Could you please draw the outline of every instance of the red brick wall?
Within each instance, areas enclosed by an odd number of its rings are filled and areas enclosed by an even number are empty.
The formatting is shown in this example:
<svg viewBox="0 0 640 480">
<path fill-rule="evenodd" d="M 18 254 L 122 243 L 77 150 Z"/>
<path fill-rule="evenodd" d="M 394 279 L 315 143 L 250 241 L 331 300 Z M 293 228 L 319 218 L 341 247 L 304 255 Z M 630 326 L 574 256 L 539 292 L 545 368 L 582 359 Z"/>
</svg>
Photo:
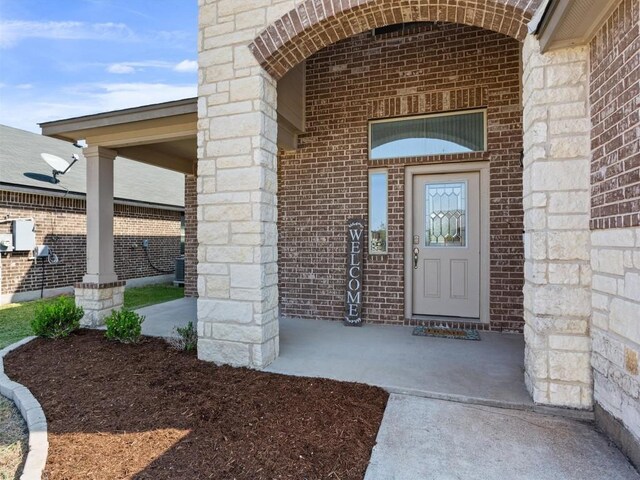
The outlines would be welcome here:
<svg viewBox="0 0 640 480">
<path fill-rule="evenodd" d="M 591 228 L 598 229 L 640 226 L 640 21 L 640 3 L 636 0 L 623 0 L 590 43 L 590 95 L 592 126 L 592 150 L 591 179 L 592 187 Z"/>
<path fill-rule="evenodd" d="M 4 191 L 0 191 L 0 217 L 20 218 L 31 217 L 36 221 L 36 243 L 49 245 L 61 261 L 56 265 L 45 264 L 45 289 L 70 286 L 79 281 L 86 272 L 86 221 L 84 200 Z M 180 242 L 180 220 L 181 212 L 116 204 L 114 211 L 114 237 L 115 270 L 121 280 L 161 275 L 150 266 L 144 251 L 140 246 L 143 239 L 149 239 L 151 260 L 156 267 L 163 270 L 173 270 L 175 257 L 179 254 Z M 1 255 L 1 291 L 2 295 L 41 289 L 42 259 L 36 265 L 27 252 L 16 252 Z M 11 223 L 0 224 L 0 233 L 11 233 Z"/>
<path fill-rule="evenodd" d="M 185 249 L 184 253 L 185 259 L 185 296 L 190 297 L 197 297 L 197 196 L 196 183 L 198 178 L 194 175 L 185 175 Z"/>
<path fill-rule="evenodd" d="M 500 34 L 472 27 L 449 24 L 429 24 L 408 35 L 390 34 L 375 39 L 369 34 L 361 34 L 321 50 L 307 61 L 306 131 L 296 152 L 281 154 L 279 164 L 279 284 L 282 315 L 318 318 L 341 319 L 344 306 L 346 220 L 351 217 L 367 217 L 368 168 L 387 167 L 389 176 L 389 254 L 385 256 L 365 256 L 363 317 L 366 321 L 382 323 L 403 323 L 404 317 L 404 166 L 419 164 L 489 160 L 491 175 L 491 240 L 490 329 L 522 329 L 523 248 L 522 175 L 520 156 L 522 141 L 520 86 L 520 46 L 517 41 Z M 381 117 L 440 112 L 486 106 L 488 113 L 488 152 L 381 161 L 368 161 L 368 120 Z"/>
<path fill-rule="evenodd" d="M 248 46 L 263 67 L 277 79 L 311 54 L 325 47 L 370 28 L 410 21 L 454 22 L 464 21 L 477 27 L 501 33 L 523 41 L 527 34 L 527 26 L 543 0 L 343 0 L 301 0 L 294 8 L 272 23 Z"/>
</svg>

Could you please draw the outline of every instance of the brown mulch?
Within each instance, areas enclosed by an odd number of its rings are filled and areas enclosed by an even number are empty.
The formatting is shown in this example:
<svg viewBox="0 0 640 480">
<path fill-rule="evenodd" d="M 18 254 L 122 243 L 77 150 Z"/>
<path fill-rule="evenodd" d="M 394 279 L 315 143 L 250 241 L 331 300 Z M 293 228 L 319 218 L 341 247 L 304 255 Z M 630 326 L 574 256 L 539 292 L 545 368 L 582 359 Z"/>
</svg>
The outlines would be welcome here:
<svg viewBox="0 0 640 480">
<path fill-rule="evenodd" d="M 102 332 L 82 330 L 68 338 L 56 341 L 37 339 L 5 357 L 5 371 L 12 379 L 27 386 L 41 403 L 49 423 L 49 456 L 46 469 L 47 479 L 115 479 L 128 478 L 151 479 L 363 479 L 385 407 L 388 395 L 380 389 L 359 384 L 279 375 L 239 368 L 219 367 L 198 360 L 195 356 L 174 350 L 162 340 L 147 338 L 137 345 L 125 345 L 105 340 Z"/>
</svg>

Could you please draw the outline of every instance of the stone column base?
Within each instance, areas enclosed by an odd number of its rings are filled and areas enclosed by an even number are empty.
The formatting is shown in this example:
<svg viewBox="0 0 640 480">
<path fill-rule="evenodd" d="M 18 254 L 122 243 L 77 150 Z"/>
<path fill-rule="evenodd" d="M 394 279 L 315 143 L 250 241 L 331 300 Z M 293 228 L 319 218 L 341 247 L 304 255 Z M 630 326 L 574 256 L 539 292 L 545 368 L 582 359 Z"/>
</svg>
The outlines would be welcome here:
<svg viewBox="0 0 640 480">
<path fill-rule="evenodd" d="M 103 325 L 105 317 L 109 316 L 112 310 L 122 307 L 124 300 L 125 281 L 117 281 L 110 283 L 103 284 L 91 283 L 77 283 L 75 286 L 75 299 L 76 305 L 84 308 L 84 316 L 81 321 L 81 325 L 85 327 L 94 328 Z"/>
<path fill-rule="evenodd" d="M 267 366 L 277 358 L 279 353 L 279 339 L 277 336 L 264 343 L 255 344 L 225 341 L 199 337 L 198 342 L 198 358 L 219 365 L 229 365 L 237 367 L 245 367 L 257 369 L 261 369 Z"/>
</svg>

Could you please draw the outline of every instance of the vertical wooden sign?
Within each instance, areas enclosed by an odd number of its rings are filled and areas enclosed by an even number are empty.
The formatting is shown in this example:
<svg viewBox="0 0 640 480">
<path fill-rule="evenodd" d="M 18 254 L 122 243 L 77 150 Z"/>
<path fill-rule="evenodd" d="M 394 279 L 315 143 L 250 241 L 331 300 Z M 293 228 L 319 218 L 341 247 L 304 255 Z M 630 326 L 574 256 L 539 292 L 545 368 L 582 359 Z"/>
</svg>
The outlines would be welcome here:
<svg viewBox="0 0 640 480">
<path fill-rule="evenodd" d="M 345 325 L 354 326 L 360 326 L 362 323 L 361 313 L 362 307 L 362 290 L 363 268 L 364 232 L 364 221 L 361 219 L 350 219 L 347 223 L 347 266 L 345 304 L 345 314 L 344 321 Z"/>
</svg>

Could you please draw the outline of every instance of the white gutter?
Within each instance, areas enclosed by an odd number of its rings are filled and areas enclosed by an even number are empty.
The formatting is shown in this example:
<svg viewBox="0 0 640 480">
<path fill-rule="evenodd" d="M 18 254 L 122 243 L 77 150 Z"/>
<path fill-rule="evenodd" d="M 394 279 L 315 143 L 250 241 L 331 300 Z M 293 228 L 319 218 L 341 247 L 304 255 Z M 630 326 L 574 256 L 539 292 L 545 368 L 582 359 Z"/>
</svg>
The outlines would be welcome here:
<svg viewBox="0 0 640 480">
<path fill-rule="evenodd" d="M 550 6 L 552 0 L 544 0 L 538 8 L 530 21 L 527 26 L 529 34 L 537 34 L 540 26 L 545 15 Z"/>
</svg>

